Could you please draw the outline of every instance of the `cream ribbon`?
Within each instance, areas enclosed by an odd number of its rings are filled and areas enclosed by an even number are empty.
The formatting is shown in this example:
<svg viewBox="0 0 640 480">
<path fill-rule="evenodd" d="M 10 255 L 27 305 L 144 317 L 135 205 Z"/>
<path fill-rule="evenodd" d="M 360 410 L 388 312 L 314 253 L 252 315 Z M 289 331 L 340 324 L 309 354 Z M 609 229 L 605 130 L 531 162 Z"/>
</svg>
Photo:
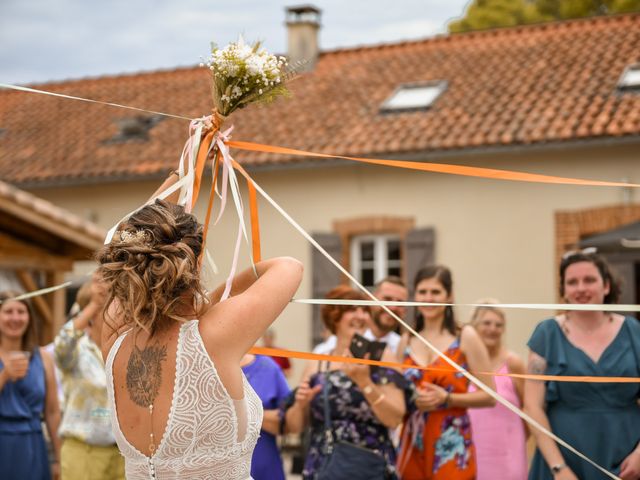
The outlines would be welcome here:
<svg viewBox="0 0 640 480">
<path fill-rule="evenodd" d="M 372 299 L 374 305 L 379 306 L 394 318 L 426 346 L 477 386 L 520 417 L 581 458 L 589 463 L 609 477 L 614 479 L 621 480 L 617 476 L 609 472 L 558 437 L 498 394 L 486 386 L 463 368 L 451 360 L 406 323 L 391 311 L 383 303 L 379 301 L 346 270 L 335 260 L 254 181 L 254 186 L 271 205 L 318 250 L 348 278 L 366 295 Z M 113 103 L 92 100 L 17 86 L 0 83 L 0 88 L 6 88 L 34 93 L 39 93 L 64 98 L 84 101 L 140 111 L 177 118 L 191 120 L 190 118 L 126 106 Z M 164 198 L 187 183 L 186 176 L 170 187 L 155 198 Z M 118 225 L 115 225 L 108 233 L 105 243 L 109 243 Z M 123 218 L 124 220 L 141 208 L 140 207 Z M 246 232 L 244 225 L 240 228 Z M 31 292 L 33 297 L 37 292 Z M 242 218 L 241 223 L 245 224 Z"/>
<path fill-rule="evenodd" d="M 281 207 L 254 181 L 254 185 L 257 191 L 306 239 L 367 296 L 371 298 L 373 305 L 379 306 L 384 310 L 433 352 L 463 375 L 478 388 L 486 392 L 498 402 L 527 422 L 585 461 L 592 465 L 610 478 L 617 480 L 622 479 L 602 467 L 547 429 L 534 419 L 484 384 L 462 367 L 445 355 L 398 316 L 390 310 L 360 283 L 330 255 Z"/>
<path fill-rule="evenodd" d="M 332 299 L 294 299 L 290 302 L 294 303 L 316 305 L 344 305 L 367 306 L 399 306 L 408 307 L 431 306 L 472 307 L 489 307 L 511 309 L 555 310 L 586 311 L 629 312 L 636 312 L 640 311 L 640 305 L 630 304 L 533 304 L 505 303 L 439 303 L 404 301 L 386 301 L 354 300 Z"/>
</svg>

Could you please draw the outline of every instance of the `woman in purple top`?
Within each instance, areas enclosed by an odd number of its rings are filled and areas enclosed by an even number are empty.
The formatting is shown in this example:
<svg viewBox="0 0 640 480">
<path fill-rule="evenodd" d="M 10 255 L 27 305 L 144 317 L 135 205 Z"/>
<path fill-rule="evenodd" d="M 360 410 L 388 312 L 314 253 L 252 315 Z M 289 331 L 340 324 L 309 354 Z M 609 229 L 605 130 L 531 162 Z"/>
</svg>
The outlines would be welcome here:
<svg viewBox="0 0 640 480">
<path fill-rule="evenodd" d="M 269 357 L 258 355 L 246 354 L 241 361 L 241 369 L 252 387 L 258 395 L 262 402 L 264 411 L 262 430 L 253 454 L 251 468 L 251 475 L 254 480 L 281 480 L 285 479 L 280 453 L 276 441 L 276 437 L 280 432 L 280 421 L 279 408 L 281 403 L 289 396 L 290 390 L 283 373 L 279 366 Z"/>
</svg>

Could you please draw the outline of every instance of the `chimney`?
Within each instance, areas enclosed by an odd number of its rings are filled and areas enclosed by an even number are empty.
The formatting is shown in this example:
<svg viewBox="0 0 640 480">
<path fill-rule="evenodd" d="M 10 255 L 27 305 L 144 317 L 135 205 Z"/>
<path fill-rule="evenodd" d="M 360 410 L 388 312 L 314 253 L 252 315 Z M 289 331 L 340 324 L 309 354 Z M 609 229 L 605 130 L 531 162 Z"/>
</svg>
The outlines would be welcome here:
<svg viewBox="0 0 640 480">
<path fill-rule="evenodd" d="M 320 20 L 321 10 L 314 6 L 308 4 L 298 6 L 286 7 L 286 21 L 288 36 L 288 50 L 287 54 L 289 63 L 299 71 L 308 71 L 313 70 L 318 57 L 319 51 L 318 32 L 320 28 Z M 297 62 L 302 62 L 298 65 L 297 66 Z"/>
</svg>

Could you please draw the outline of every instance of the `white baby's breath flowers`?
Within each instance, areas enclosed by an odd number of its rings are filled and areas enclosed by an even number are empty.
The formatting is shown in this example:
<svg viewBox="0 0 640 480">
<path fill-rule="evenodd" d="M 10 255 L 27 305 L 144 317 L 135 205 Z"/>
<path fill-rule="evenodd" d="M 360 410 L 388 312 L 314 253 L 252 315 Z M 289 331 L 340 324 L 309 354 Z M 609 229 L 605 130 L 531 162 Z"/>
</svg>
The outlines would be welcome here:
<svg viewBox="0 0 640 480">
<path fill-rule="evenodd" d="M 289 94 L 284 85 L 286 78 L 285 69 L 287 65 L 285 57 L 272 55 L 262 48 L 260 41 L 248 46 L 241 37 L 237 42 L 229 44 L 221 49 L 212 44 L 211 54 L 205 64 L 212 72 L 213 80 L 213 100 L 216 111 L 223 116 L 227 116 L 235 110 L 251 103 L 267 103 L 279 96 Z"/>
</svg>

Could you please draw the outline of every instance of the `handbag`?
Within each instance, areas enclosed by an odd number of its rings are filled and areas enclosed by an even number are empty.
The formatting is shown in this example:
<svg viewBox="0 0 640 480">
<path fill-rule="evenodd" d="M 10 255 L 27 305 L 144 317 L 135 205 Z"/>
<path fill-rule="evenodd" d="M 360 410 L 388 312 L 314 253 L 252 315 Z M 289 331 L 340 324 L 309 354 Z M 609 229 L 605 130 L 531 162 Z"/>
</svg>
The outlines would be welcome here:
<svg viewBox="0 0 640 480">
<path fill-rule="evenodd" d="M 317 475 L 316 480 L 383 480 L 387 478 L 386 460 L 383 456 L 370 449 L 343 441 L 335 441 L 332 430 L 328 396 L 329 382 L 327 375 L 323 388 L 324 418 L 325 428 L 324 432 L 326 445 L 324 450 L 325 459 Z"/>
</svg>

